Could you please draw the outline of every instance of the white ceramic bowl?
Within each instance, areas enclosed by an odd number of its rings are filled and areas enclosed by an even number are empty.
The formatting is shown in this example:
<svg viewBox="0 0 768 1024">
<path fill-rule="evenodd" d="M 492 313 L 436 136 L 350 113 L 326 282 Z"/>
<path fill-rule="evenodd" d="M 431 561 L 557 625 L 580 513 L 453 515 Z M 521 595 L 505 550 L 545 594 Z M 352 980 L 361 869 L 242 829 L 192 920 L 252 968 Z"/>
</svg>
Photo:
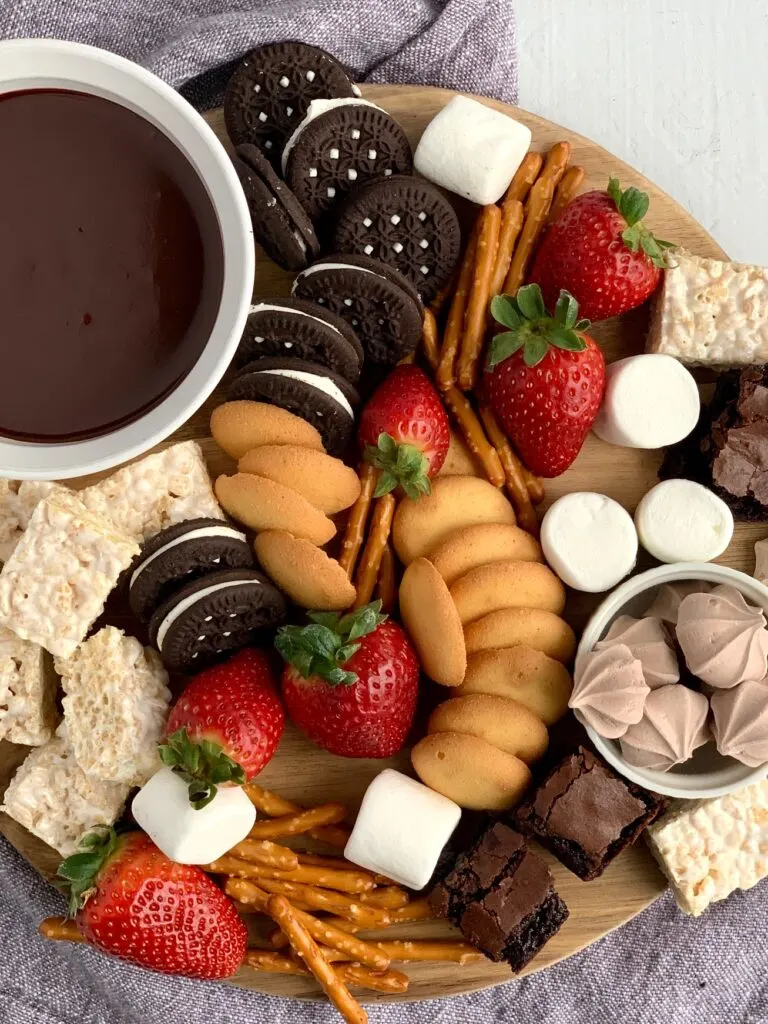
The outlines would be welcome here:
<svg viewBox="0 0 768 1024">
<path fill-rule="evenodd" d="M 23 39 L 0 42 L 0 94 L 14 91 L 57 88 L 83 92 L 107 98 L 135 112 L 161 130 L 183 152 L 204 183 L 217 216 L 223 244 L 224 265 L 223 288 L 218 314 L 205 349 L 189 373 L 165 399 L 132 423 L 93 439 L 61 444 L 20 442 L 0 437 L 0 477 L 23 479 L 64 479 L 110 468 L 138 455 L 170 435 L 198 409 L 221 379 L 235 352 L 247 315 L 253 287 L 255 258 L 252 229 L 246 202 L 234 168 L 224 149 L 208 124 L 178 93 L 154 75 L 128 60 L 97 48 L 55 40 Z"/>
<path fill-rule="evenodd" d="M 686 799 L 705 799 L 720 796 L 760 780 L 768 775 L 768 764 L 753 768 L 718 753 L 712 742 L 700 748 L 689 761 L 666 772 L 637 767 L 625 761 L 618 742 L 601 737 L 575 712 L 585 726 L 591 741 L 606 761 L 625 777 L 649 790 L 668 796 Z M 639 616 L 649 607 L 662 583 L 697 580 L 715 585 L 728 584 L 739 590 L 748 602 L 761 607 L 768 617 L 768 588 L 748 575 L 722 565 L 706 563 L 677 563 L 660 566 L 630 579 L 613 591 L 598 608 L 586 626 L 577 652 L 576 672 L 583 659 L 608 630 L 614 619 L 623 614 Z"/>
</svg>

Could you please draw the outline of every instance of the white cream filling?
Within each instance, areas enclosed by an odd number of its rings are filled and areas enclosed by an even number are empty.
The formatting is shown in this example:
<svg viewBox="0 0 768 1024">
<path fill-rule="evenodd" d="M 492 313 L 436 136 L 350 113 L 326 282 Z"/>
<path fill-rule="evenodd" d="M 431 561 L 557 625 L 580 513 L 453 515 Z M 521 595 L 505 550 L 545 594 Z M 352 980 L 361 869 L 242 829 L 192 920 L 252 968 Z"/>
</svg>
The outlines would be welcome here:
<svg viewBox="0 0 768 1024">
<path fill-rule="evenodd" d="M 188 596 L 177 603 L 169 612 L 158 627 L 156 646 L 161 652 L 165 638 L 169 629 L 178 617 L 201 600 L 210 595 L 226 589 L 248 585 L 255 583 L 260 585 L 261 581 L 255 578 L 250 578 L 246 580 L 237 580 L 218 583 L 202 589 Z"/>
<path fill-rule="evenodd" d="M 354 412 L 347 398 L 338 386 L 329 378 L 302 371 L 285 369 L 271 369 L 269 370 L 257 370 L 258 373 L 285 377 L 305 383 L 323 392 L 337 402 L 353 420 Z"/>
<path fill-rule="evenodd" d="M 250 305 L 249 312 L 249 316 L 260 311 L 272 311 L 283 312 L 313 320 L 334 331 L 344 342 L 348 344 L 347 340 L 340 330 L 322 318 L 290 307 L 261 303 Z"/>
<path fill-rule="evenodd" d="M 368 101 L 356 97 L 354 98 L 319 99 L 311 101 L 306 114 L 286 143 L 282 155 L 282 171 L 285 175 L 289 155 L 303 130 L 315 119 L 336 108 L 351 105 L 373 107 L 377 109 L 384 109 Z"/>
<path fill-rule="evenodd" d="M 197 528 L 169 541 L 147 558 L 133 573 L 130 580 L 131 587 L 144 570 L 162 554 L 190 540 L 215 536 L 229 537 L 246 542 L 246 535 L 232 527 L 224 525 Z"/>
</svg>

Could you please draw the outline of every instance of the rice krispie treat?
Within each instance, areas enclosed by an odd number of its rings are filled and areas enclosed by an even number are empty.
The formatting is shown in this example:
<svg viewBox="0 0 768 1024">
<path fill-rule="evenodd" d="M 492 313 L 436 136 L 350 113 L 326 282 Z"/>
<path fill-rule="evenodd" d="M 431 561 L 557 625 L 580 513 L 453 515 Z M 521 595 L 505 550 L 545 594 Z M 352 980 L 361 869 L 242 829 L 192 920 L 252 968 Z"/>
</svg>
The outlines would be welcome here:
<svg viewBox="0 0 768 1024">
<path fill-rule="evenodd" d="M 764 780 L 743 789 L 712 800 L 698 801 L 680 801 L 646 831 L 646 840 L 661 868 L 669 880 L 679 906 L 687 914 L 698 916 L 714 902 L 724 899 L 738 889 L 749 889 L 768 875 L 768 780 Z"/>
<path fill-rule="evenodd" d="M 121 533 L 102 516 L 87 509 L 73 493 L 55 491 L 38 504 L 21 539 L 0 574 L 0 625 L 10 629 L 23 639 L 37 643 L 56 656 L 67 658 L 73 653 L 103 609 L 106 600 L 122 571 L 128 567 L 140 549 L 135 542 Z"/>
<path fill-rule="evenodd" d="M 199 445 L 193 441 L 179 443 L 124 467 L 104 480 L 80 492 L 79 497 L 88 508 L 105 516 L 120 530 L 141 543 L 171 525 L 191 518 L 209 518 L 224 519 L 224 515 L 214 495 L 206 465 Z"/>
<path fill-rule="evenodd" d="M 142 785 L 161 765 L 156 748 L 165 727 L 170 697 L 167 674 L 157 653 L 115 627 L 107 626 L 79 646 L 71 658 L 56 658 L 55 667 L 62 678 L 64 718 L 69 740 L 79 765 L 88 775 L 109 782 L 119 782 L 133 786 Z"/>
<path fill-rule="evenodd" d="M 83 834 L 97 825 L 112 825 L 121 814 L 130 788 L 126 784 L 105 783 L 86 775 L 78 765 L 67 739 L 65 729 L 60 727 L 55 737 L 43 746 L 33 750 L 16 772 L 7 789 L 1 809 L 30 832 L 55 849 L 64 857 L 74 853 Z"/>
<path fill-rule="evenodd" d="M 55 698 L 58 681 L 49 655 L 39 645 L 23 640 L 10 630 L 0 627 L 0 738 L 14 743 L 38 746 L 47 743 L 53 736 L 57 721 Z"/>
<path fill-rule="evenodd" d="M 21 537 L 36 507 L 43 498 L 54 492 L 68 492 L 69 489 L 60 484 L 44 481 L 19 481 L 0 479 L 0 562 L 7 561 Z"/>
</svg>

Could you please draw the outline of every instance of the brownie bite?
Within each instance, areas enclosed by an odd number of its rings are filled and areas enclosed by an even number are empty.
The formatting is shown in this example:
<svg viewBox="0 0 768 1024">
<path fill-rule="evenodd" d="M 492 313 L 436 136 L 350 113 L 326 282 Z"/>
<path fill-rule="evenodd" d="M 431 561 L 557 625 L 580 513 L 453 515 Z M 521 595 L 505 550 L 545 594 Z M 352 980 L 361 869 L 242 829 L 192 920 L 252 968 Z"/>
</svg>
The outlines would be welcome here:
<svg viewBox="0 0 768 1024">
<path fill-rule="evenodd" d="M 666 808 L 667 800 L 618 776 L 600 759 L 582 746 L 555 766 L 527 800 L 514 813 L 515 824 L 526 834 L 533 836 L 560 859 L 563 864 L 585 881 L 598 877 L 619 853 L 634 842 L 643 831 Z"/>
<path fill-rule="evenodd" d="M 439 916 L 446 917 L 460 929 L 467 940 L 495 962 L 506 962 L 518 973 L 559 929 L 568 916 L 568 909 L 555 890 L 552 876 L 545 862 L 528 848 L 522 835 L 505 823 L 497 821 L 488 828 L 467 852 L 459 855 L 451 872 L 432 891 L 429 897 L 430 906 Z"/>
</svg>

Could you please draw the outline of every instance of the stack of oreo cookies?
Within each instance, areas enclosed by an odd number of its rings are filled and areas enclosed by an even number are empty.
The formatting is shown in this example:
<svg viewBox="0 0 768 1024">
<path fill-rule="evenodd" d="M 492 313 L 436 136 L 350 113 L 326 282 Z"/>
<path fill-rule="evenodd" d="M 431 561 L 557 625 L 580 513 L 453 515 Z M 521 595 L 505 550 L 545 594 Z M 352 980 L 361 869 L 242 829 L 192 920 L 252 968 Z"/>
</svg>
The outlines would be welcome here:
<svg viewBox="0 0 768 1024">
<path fill-rule="evenodd" d="M 129 572 L 128 582 L 130 607 L 137 618 L 148 626 L 150 642 L 157 648 L 167 669 L 172 672 L 195 672 L 235 650 L 258 641 L 262 630 L 273 628 L 286 617 L 286 602 L 279 590 L 257 569 L 245 534 L 220 519 L 193 519 L 169 527 L 146 542 Z"/>
</svg>

